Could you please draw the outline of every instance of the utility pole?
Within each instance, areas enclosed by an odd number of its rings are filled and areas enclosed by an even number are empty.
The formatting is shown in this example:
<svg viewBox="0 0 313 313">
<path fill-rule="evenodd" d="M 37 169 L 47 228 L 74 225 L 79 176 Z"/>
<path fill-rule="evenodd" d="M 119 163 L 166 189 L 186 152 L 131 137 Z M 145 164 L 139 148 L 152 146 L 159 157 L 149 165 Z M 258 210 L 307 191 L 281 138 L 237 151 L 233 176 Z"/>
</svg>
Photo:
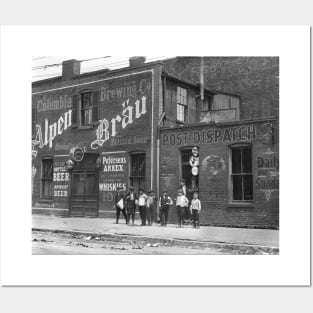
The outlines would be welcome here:
<svg viewBox="0 0 313 313">
<path fill-rule="evenodd" d="M 200 59 L 200 95 L 202 107 L 201 109 L 203 108 L 204 96 L 204 60 L 203 55 Z"/>
</svg>

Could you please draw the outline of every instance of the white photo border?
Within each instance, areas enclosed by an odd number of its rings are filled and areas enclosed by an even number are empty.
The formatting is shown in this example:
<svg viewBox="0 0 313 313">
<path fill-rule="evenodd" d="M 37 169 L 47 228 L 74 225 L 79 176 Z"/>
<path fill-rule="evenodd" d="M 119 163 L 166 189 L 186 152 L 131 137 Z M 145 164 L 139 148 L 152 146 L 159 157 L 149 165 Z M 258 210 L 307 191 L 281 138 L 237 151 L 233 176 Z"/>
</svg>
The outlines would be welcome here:
<svg viewBox="0 0 313 313">
<path fill-rule="evenodd" d="M 310 26 L 1 26 L 1 242 L 1 284 L 7 286 L 42 286 L 46 285 L 63 286 L 232 286 L 306 286 L 311 285 L 310 258 L 310 60 Z M 30 147 L 31 95 L 31 57 L 47 55 L 59 56 L 76 55 L 78 50 L 80 55 L 140 55 L 221 56 L 279 56 L 280 60 L 280 254 L 268 256 L 262 255 L 245 256 L 233 255 L 154 255 L 105 255 L 101 256 L 89 255 L 74 256 L 64 255 L 31 255 L 31 151 Z M 187 264 L 198 264 L 193 275 L 181 275 Z M 125 265 L 135 271 L 123 272 Z M 190 43 L 183 46 L 182 42 Z"/>
</svg>

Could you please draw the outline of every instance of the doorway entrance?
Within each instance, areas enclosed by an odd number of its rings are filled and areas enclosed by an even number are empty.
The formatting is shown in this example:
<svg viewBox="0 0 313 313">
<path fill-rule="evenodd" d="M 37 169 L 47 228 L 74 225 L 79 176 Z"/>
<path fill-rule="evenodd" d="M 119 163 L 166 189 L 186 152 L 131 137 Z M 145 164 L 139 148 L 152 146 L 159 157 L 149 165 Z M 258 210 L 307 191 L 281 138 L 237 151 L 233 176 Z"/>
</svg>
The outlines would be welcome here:
<svg viewBox="0 0 313 313">
<path fill-rule="evenodd" d="M 194 176 L 192 173 L 192 168 L 190 164 L 190 158 L 192 155 L 192 149 L 190 148 L 185 148 L 181 150 L 181 168 L 182 178 L 185 182 L 186 187 L 188 192 L 188 194 L 195 190 L 200 191 L 198 190 L 199 182 L 199 177 L 198 175 Z"/>
<path fill-rule="evenodd" d="M 139 190 L 140 189 L 141 189 L 145 190 L 146 172 L 146 157 L 145 153 L 134 153 L 132 155 L 131 153 L 131 158 L 130 179 L 130 185 L 134 187 L 136 193 L 138 194 Z"/>
<path fill-rule="evenodd" d="M 84 159 L 76 165 L 72 172 L 71 179 L 71 199 L 70 212 L 71 216 L 81 216 L 94 217 L 98 216 L 99 183 L 99 171 L 96 165 L 96 162 L 98 155 L 92 154 L 85 154 Z"/>
</svg>

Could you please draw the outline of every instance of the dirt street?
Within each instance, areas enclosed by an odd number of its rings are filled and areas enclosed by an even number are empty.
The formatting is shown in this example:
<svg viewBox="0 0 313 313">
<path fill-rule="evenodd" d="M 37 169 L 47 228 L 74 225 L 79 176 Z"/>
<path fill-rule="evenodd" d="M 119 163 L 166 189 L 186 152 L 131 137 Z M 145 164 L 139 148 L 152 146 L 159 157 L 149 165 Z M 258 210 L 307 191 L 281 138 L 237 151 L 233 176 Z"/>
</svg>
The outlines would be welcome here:
<svg viewBox="0 0 313 313">
<path fill-rule="evenodd" d="M 263 251 L 258 251 L 258 249 L 251 247 L 243 249 L 239 246 L 232 246 L 222 247 L 218 246 L 214 247 L 209 247 L 194 243 L 180 245 L 176 245 L 165 242 L 158 242 L 154 240 L 150 240 L 137 238 L 138 239 L 116 238 L 111 236 L 107 237 L 96 237 L 80 234 L 58 233 L 47 231 L 48 232 L 33 231 L 32 240 L 32 253 L 35 255 L 41 255 L 54 254 L 52 255 L 69 254 L 75 255 L 90 254 L 94 255 L 99 254 L 165 254 L 170 255 L 177 254 L 181 255 L 186 254 L 257 254 L 268 254 Z"/>
</svg>

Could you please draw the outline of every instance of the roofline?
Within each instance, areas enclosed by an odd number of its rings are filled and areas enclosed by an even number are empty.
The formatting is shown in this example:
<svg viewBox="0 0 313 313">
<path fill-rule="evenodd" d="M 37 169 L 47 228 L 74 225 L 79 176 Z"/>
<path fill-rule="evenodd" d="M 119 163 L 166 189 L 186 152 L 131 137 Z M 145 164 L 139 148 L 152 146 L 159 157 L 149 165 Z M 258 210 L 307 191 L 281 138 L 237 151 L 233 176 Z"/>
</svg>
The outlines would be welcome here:
<svg viewBox="0 0 313 313">
<path fill-rule="evenodd" d="M 219 127 L 235 125 L 247 124 L 265 122 L 272 122 L 277 121 L 279 117 L 277 116 L 271 116 L 273 117 L 260 118 L 241 120 L 237 121 L 223 122 L 215 123 L 217 122 L 208 123 L 204 122 L 200 122 L 182 125 L 182 126 L 169 127 L 163 128 L 165 127 L 159 127 L 160 131 L 179 130 L 181 129 L 200 128 L 204 126 Z"/>
<path fill-rule="evenodd" d="M 169 74 L 165 71 L 162 72 L 162 77 L 164 77 L 169 78 L 169 79 L 194 88 L 200 88 L 200 83 L 196 84 L 192 83 L 188 81 L 182 80 L 174 76 Z M 232 93 L 214 89 L 208 88 L 204 88 L 204 89 L 206 92 L 214 95 L 219 94 L 223 94 L 232 96 L 241 97 L 241 95 L 240 94 Z"/>
<path fill-rule="evenodd" d="M 107 74 L 109 75 L 117 73 L 131 70 L 136 69 L 140 69 L 145 67 L 149 67 L 157 65 L 163 65 L 163 64 L 159 59 L 158 61 L 148 62 L 138 66 L 130 66 L 112 70 L 107 69 L 107 68 L 95 71 L 88 72 L 82 73 L 78 75 L 73 76 L 71 80 L 70 81 L 94 75 L 101 74 Z M 32 86 L 35 86 L 44 83 L 55 82 L 62 82 L 62 75 L 42 80 L 39 80 L 32 82 Z M 70 82 L 68 81 L 63 81 L 66 82 Z"/>
</svg>

